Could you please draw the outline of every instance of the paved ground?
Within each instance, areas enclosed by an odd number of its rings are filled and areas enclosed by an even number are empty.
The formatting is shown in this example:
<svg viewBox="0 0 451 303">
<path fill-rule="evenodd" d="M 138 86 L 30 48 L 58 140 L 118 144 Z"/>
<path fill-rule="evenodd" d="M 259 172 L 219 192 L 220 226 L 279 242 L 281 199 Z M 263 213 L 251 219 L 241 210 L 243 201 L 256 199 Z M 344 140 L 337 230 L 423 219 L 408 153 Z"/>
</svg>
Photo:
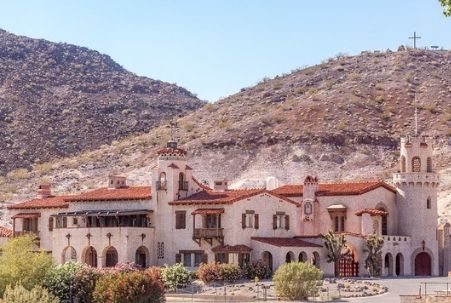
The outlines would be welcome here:
<svg viewBox="0 0 451 303">
<path fill-rule="evenodd" d="M 400 302 L 399 295 L 402 294 L 418 294 L 420 286 L 421 284 L 422 293 L 424 293 L 424 284 L 421 282 L 427 282 L 427 293 L 434 293 L 435 290 L 446 290 L 446 283 L 449 283 L 450 294 L 451 292 L 451 278 L 443 277 L 436 277 L 432 278 L 406 278 L 376 279 L 371 281 L 387 286 L 389 291 L 385 294 L 372 297 L 345 299 L 338 302 L 365 302 L 372 303 L 376 302 L 391 303 L 396 303 Z M 167 303 L 179 302 L 192 302 L 191 298 L 178 298 L 173 300 L 171 299 L 167 300 Z M 441 283 L 439 284 L 432 284 L 434 283 Z M 207 300 L 202 302 L 208 302 Z M 282 301 L 276 301 L 281 303 Z"/>
</svg>

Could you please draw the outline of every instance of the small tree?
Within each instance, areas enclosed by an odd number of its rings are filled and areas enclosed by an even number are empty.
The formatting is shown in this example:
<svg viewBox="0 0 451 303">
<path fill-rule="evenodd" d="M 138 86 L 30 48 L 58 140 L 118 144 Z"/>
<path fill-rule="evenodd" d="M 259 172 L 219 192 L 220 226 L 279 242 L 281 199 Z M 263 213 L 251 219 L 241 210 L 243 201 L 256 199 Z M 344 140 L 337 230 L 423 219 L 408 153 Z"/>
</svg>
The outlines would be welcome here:
<svg viewBox="0 0 451 303">
<path fill-rule="evenodd" d="M 0 297 L 2 296 L 8 284 L 16 285 L 19 282 L 25 289 L 30 290 L 36 286 L 41 285 L 44 278 L 52 265 L 52 256 L 46 252 L 34 250 L 35 237 L 28 236 L 13 238 L 2 246 L 3 253 L 0 257 Z"/>
<path fill-rule="evenodd" d="M 382 269 L 382 249 L 384 242 L 382 238 L 377 235 L 368 235 L 366 238 L 366 243 L 368 251 L 368 255 L 365 261 L 365 267 L 368 272 L 370 276 L 380 276 Z"/>
<path fill-rule="evenodd" d="M 273 281 L 275 285 L 275 289 L 279 297 L 288 299 L 289 300 L 305 300 L 309 297 L 317 296 L 318 292 L 318 286 L 322 284 L 317 282 L 322 279 L 323 274 L 322 271 L 312 264 L 305 262 L 293 262 L 289 263 L 286 263 L 277 269 L 273 277 Z"/>
<path fill-rule="evenodd" d="M 439 0 L 439 1 L 441 4 L 443 8 L 443 11 L 444 15 L 448 17 L 451 16 L 451 0 Z"/>
<path fill-rule="evenodd" d="M 171 266 L 165 265 L 161 271 L 161 277 L 164 284 L 167 288 L 171 289 L 175 289 L 178 287 L 185 287 L 190 282 L 191 276 L 190 272 L 180 263 L 177 263 Z"/>
<path fill-rule="evenodd" d="M 328 252 L 327 257 L 327 262 L 329 263 L 334 262 L 334 273 L 335 277 L 339 277 L 339 265 L 340 261 L 344 258 L 348 258 L 350 255 L 350 250 L 346 243 L 346 239 L 345 239 L 344 235 L 335 235 L 331 230 L 326 234 L 321 236 L 324 241 L 324 244 Z"/>
</svg>

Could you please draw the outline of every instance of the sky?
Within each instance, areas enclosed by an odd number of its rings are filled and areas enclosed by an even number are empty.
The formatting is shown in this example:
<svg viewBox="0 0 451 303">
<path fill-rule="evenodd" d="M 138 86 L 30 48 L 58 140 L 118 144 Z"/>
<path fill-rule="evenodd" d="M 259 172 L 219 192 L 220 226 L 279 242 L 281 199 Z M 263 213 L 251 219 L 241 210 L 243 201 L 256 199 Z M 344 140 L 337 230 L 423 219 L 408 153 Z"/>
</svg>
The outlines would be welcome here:
<svg viewBox="0 0 451 303">
<path fill-rule="evenodd" d="M 109 55 L 122 66 L 136 74 L 180 85 L 197 94 L 199 98 L 212 102 L 237 92 L 242 88 L 254 85 L 265 77 L 273 77 L 300 67 L 317 64 L 340 53 L 354 55 L 366 50 L 396 50 L 400 44 L 411 45 L 412 41 L 407 38 L 415 31 L 422 37 L 418 42 L 419 47 L 437 45 L 451 50 L 451 18 L 444 18 L 438 0 L 379 0 L 375 1 L 349 0 L 322 1 L 292 0 L 169 0 L 151 1 L 79 0 L 75 1 L 59 0 L 20 1 L 0 0 L 0 28 L 15 34 L 84 46 Z"/>
</svg>

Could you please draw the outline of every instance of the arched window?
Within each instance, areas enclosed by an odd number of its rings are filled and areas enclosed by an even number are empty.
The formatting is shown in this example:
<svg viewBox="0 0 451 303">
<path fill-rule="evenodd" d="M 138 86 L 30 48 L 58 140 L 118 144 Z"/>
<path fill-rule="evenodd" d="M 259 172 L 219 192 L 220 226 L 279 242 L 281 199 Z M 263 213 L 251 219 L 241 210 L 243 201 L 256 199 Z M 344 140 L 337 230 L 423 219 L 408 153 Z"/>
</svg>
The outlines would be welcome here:
<svg viewBox="0 0 451 303">
<path fill-rule="evenodd" d="M 406 158 L 403 156 L 401 156 L 401 164 L 400 162 L 401 167 L 400 168 L 401 172 L 406 172 Z"/>
<path fill-rule="evenodd" d="M 161 172 L 159 176 L 159 180 L 157 182 L 157 189 L 160 190 L 166 190 L 167 187 L 165 186 L 167 185 L 166 178 L 166 174 L 165 172 Z"/>
<path fill-rule="evenodd" d="M 412 160 L 412 172 L 421 172 L 421 161 L 419 157 L 413 157 Z"/>
<path fill-rule="evenodd" d="M 68 246 L 63 250 L 62 257 L 62 263 L 71 262 L 76 262 L 77 260 L 77 256 L 76 251 L 72 246 Z"/>
<path fill-rule="evenodd" d="M 431 157 L 428 157 L 427 160 L 427 172 L 432 172 L 432 161 Z"/>
<path fill-rule="evenodd" d="M 117 251 L 114 247 L 110 246 L 106 251 L 105 256 L 105 267 L 114 267 L 118 262 L 118 255 Z"/>
<path fill-rule="evenodd" d="M 179 190 L 188 190 L 188 185 L 186 181 L 185 180 L 185 176 L 183 172 L 180 172 L 179 175 Z"/>
<path fill-rule="evenodd" d="M 426 207 L 427 205 L 427 209 L 431 209 L 431 199 L 432 198 L 428 197 L 426 203 L 427 201 L 426 205 L 427 203 Z"/>
<path fill-rule="evenodd" d="M 93 246 L 91 246 L 86 249 L 86 250 L 84 258 L 84 262 L 88 265 L 92 267 L 97 267 L 97 253 Z"/>
</svg>

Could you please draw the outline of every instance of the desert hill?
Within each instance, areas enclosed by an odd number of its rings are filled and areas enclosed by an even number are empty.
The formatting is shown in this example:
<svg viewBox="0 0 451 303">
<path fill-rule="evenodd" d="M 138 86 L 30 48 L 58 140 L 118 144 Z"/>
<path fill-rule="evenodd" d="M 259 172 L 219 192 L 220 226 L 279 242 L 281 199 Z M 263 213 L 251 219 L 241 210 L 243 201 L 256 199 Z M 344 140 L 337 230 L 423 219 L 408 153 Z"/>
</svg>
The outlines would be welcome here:
<svg viewBox="0 0 451 303">
<path fill-rule="evenodd" d="M 59 157 L 74 155 L 83 151 L 94 149 L 118 139 L 137 134 L 146 132 L 175 115 L 183 115 L 205 104 L 185 89 L 169 83 L 138 76 L 124 69 L 107 55 L 82 47 L 13 35 L 0 29 L 0 175 L 17 168 L 29 168 L 36 163 L 42 163 Z"/>
</svg>

